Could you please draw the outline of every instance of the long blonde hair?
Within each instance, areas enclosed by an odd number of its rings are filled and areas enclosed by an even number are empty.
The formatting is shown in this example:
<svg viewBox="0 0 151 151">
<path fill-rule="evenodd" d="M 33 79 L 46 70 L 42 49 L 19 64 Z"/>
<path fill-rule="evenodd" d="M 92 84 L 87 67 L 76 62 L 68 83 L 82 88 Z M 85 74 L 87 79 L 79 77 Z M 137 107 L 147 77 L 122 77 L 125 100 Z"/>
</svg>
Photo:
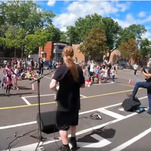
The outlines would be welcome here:
<svg viewBox="0 0 151 151">
<path fill-rule="evenodd" d="M 62 54 L 63 58 L 65 55 L 66 59 L 64 59 L 64 62 L 69 69 L 71 73 L 71 75 L 72 75 L 74 80 L 77 81 L 79 76 L 77 66 L 73 61 L 72 57 L 74 56 L 74 52 L 71 46 L 66 46 L 63 50 Z"/>
</svg>

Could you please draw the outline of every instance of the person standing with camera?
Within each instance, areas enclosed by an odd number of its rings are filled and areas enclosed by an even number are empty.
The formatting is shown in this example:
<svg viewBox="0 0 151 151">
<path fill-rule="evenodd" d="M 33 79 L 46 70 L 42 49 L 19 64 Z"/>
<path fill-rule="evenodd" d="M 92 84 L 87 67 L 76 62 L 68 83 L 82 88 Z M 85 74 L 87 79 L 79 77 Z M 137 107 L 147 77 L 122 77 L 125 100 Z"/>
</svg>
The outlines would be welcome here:
<svg viewBox="0 0 151 151">
<path fill-rule="evenodd" d="M 61 138 L 62 142 L 63 145 L 59 148 L 59 151 L 70 151 L 69 143 L 68 138 L 68 130 L 70 129 L 71 136 L 70 141 L 73 150 L 77 148 L 76 137 L 76 127 L 78 124 L 80 105 L 80 87 L 84 87 L 85 86 L 85 82 L 83 74 L 81 67 L 74 63 L 74 62 L 72 58 L 74 56 L 74 52 L 71 46 L 66 46 L 63 50 L 62 55 L 64 62 L 64 64 L 57 68 L 57 69 L 54 75 L 50 84 L 50 88 L 53 90 L 56 90 L 56 87 L 59 82 L 59 87 L 56 98 L 57 104 L 56 122 L 59 130 L 59 134 Z"/>
<path fill-rule="evenodd" d="M 131 97 L 133 99 L 135 99 L 135 97 L 139 88 L 146 88 L 147 90 L 148 102 L 149 108 L 147 112 L 147 113 L 151 114 L 151 67 L 148 71 L 147 73 L 146 71 L 142 66 L 141 71 L 141 73 L 147 78 L 145 80 L 147 81 L 138 82 L 135 84 Z"/>
</svg>

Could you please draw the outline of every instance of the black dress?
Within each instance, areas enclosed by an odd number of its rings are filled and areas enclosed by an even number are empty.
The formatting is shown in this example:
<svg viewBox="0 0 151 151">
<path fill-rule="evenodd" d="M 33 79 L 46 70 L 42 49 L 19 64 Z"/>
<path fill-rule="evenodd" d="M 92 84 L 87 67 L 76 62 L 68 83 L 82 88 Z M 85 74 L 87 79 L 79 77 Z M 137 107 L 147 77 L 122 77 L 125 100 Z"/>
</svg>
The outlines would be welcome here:
<svg viewBox="0 0 151 151">
<path fill-rule="evenodd" d="M 80 107 L 80 89 L 81 85 L 85 82 L 82 69 L 78 65 L 77 67 L 79 75 L 79 77 L 77 81 L 74 81 L 74 80 L 69 69 L 67 68 L 65 64 L 64 64 L 60 66 L 56 71 L 53 78 L 54 79 L 59 82 L 59 90 L 58 90 L 56 99 L 58 104 L 57 111 L 57 126 L 61 129 L 68 129 L 70 125 L 74 126 L 78 125 L 78 115 Z"/>
</svg>

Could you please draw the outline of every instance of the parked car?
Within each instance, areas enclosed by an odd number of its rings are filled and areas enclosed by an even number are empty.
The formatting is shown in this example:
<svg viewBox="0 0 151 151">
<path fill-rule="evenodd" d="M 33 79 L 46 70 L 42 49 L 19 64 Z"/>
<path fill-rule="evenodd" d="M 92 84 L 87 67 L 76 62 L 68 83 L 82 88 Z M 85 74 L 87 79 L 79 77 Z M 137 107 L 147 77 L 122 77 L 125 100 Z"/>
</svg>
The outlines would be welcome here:
<svg viewBox="0 0 151 151">
<path fill-rule="evenodd" d="M 50 65 L 49 61 L 45 61 L 43 67 L 46 71 L 47 70 L 51 68 L 50 67 L 49 63 Z"/>
<path fill-rule="evenodd" d="M 118 65 L 118 69 L 121 70 L 126 69 L 130 69 L 130 66 L 128 62 L 119 62 Z"/>
<path fill-rule="evenodd" d="M 123 66 L 119 65 L 118 64 L 118 68 L 117 66 L 118 70 L 123 70 Z"/>
</svg>

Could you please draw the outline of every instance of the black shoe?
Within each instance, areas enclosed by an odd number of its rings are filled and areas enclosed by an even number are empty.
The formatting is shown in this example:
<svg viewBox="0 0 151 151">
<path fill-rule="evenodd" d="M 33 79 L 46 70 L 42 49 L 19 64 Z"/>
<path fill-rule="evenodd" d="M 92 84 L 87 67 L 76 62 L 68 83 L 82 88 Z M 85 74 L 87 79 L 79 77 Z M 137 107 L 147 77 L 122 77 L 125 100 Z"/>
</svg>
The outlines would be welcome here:
<svg viewBox="0 0 151 151">
<path fill-rule="evenodd" d="M 71 151 L 69 145 L 62 145 L 59 149 L 58 151 Z"/>
<path fill-rule="evenodd" d="M 128 98 L 131 100 L 135 100 L 137 98 L 132 96 L 133 95 L 127 94 Z"/>
<path fill-rule="evenodd" d="M 78 149 L 77 148 L 77 146 L 76 137 L 71 137 L 69 141 L 72 147 L 71 149 L 74 150 Z"/>
</svg>

